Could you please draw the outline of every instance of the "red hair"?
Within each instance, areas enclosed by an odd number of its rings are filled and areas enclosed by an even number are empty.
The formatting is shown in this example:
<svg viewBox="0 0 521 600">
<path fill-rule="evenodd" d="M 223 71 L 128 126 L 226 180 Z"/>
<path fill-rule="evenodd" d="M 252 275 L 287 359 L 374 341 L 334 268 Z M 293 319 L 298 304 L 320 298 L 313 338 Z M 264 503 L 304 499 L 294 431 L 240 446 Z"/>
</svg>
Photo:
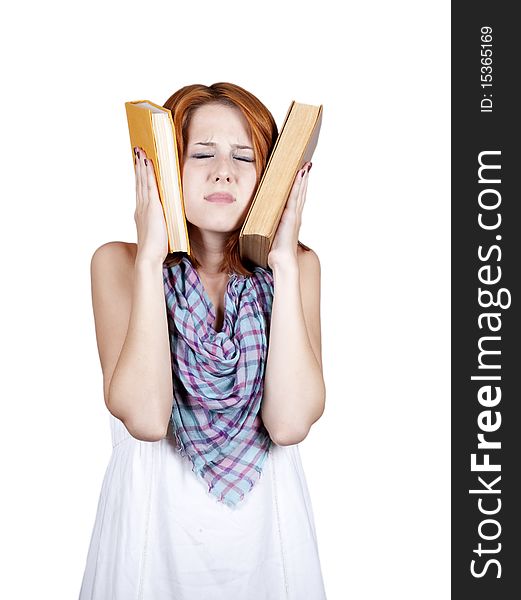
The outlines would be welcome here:
<svg viewBox="0 0 521 600">
<path fill-rule="evenodd" d="M 238 108 L 244 116 L 249 125 L 253 144 L 256 168 L 256 187 L 259 183 L 278 135 L 277 126 L 269 110 L 251 93 L 237 85 L 225 82 L 221 82 L 207 86 L 200 84 L 188 85 L 178 90 L 162 105 L 171 111 L 177 140 L 180 166 L 184 164 L 185 149 L 188 142 L 188 134 L 192 116 L 196 109 L 206 104 L 215 103 Z M 225 245 L 221 271 L 238 273 L 246 276 L 251 275 L 253 266 L 249 261 L 243 262 L 240 257 L 239 250 L 239 228 L 231 233 Z M 169 266 L 179 263 L 184 253 L 174 252 L 167 255 L 163 264 Z M 196 269 L 200 264 L 192 252 L 189 258 Z M 297 242 L 304 250 L 311 250 L 299 241 Z M 189 234 L 192 224 L 187 223 Z"/>
</svg>

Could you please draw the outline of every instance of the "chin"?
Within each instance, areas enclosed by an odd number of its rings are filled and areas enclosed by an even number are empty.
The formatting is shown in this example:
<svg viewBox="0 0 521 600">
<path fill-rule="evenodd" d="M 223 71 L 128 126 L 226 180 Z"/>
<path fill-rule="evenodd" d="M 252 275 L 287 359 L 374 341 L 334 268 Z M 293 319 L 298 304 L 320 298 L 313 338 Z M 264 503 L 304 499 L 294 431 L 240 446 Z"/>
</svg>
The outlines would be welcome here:
<svg viewBox="0 0 521 600">
<path fill-rule="evenodd" d="M 240 215 L 226 214 L 216 214 L 216 211 L 206 211 L 202 214 L 194 215 L 193 220 L 187 213 L 186 220 L 194 226 L 202 230 L 224 233 L 229 233 L 241 227 L 244 222 L 248 209 L 245 209 Z"/>
<path fill-rule="evenodd" d="M 221 222 L 215 219 L 210 221 L 202 220 L 190 221 L 188 218 L 187 220 L 190 224 L 200 230 L 205 231 L 219 233 L 230 233 L 237 229 L 241 227 L 242 222 L 232 223 L 230 221 L 226 222 Z"/>
</svg>

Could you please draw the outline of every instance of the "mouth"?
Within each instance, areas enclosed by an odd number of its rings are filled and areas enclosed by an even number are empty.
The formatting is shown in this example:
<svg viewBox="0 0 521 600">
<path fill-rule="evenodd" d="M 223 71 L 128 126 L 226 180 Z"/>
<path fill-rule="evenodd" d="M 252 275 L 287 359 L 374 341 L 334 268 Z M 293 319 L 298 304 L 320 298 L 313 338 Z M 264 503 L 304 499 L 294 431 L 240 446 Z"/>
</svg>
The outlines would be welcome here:
<svg viewBox="0 0 521 600">
<path fill-rule="evenodd" d="M 232 195 L 231 195 L 227 193 L 214 193 L 207 196 L 205 196 L 205 200 L 215 203 L 232 203 L 235 201 Z"/>
</svg>

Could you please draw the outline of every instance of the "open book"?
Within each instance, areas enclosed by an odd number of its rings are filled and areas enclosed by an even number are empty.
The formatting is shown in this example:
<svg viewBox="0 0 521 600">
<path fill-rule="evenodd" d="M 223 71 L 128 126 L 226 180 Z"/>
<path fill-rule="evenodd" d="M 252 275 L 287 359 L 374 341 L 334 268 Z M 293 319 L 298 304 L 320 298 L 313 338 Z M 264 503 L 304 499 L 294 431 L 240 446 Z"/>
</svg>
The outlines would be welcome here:
<svg viewBox="0 0 521 600">
<path fill-rule="evenodd" d="M 292 101 L 270 157 L 239 235 L 239 248 L 241 256 L 266 269 L 269 251 L 298 170 L 311 159 L 317 143 L 322 119 L 322 105 L 317 106 L 302 104 Z M 132 152 L 135 146 L 142 147 L 153 164 L 166 223 L 170 252 L 190 252 L 190 248 L 186 223 L 176 140 L 171 111 L 146 100 L 125 102 Z"/>
</svg>

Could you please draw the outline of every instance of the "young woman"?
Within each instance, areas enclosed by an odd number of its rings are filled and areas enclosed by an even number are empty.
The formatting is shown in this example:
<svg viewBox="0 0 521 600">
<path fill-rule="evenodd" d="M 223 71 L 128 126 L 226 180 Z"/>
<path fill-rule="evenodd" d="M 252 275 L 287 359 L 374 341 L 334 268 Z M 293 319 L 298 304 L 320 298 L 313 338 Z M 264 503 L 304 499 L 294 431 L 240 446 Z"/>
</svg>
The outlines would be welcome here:
<svg viewBox="0 0 521 600">
<path fill-rule="evenodd" d="M 191 254 L 168 254 L 166 230 L 153 167 L 141 148 L 135 148 L 137 244 L 110 242 L 95 250 L 91 265 L 93 305 L 106 402 L 111 422 L 113 450 L 103 482 L 79 600 L 174 600 L 303 600 L 321 600 L 325 597 L 311 503 L 297 445 L 323 413 L 325 396 L 321 357 L 319 261 L 315 252 L 299 243 L 298 238 L 311 162 L 298 172 L 269 254 L 267 269 L 241 262 L 237 239 L 278 132 L 272 115 L 254 95 L 228 82 L 210 86 L 192 85 L 176 91 L 163 106 L 171 110 L 177 135 Z"/>
</svg>

